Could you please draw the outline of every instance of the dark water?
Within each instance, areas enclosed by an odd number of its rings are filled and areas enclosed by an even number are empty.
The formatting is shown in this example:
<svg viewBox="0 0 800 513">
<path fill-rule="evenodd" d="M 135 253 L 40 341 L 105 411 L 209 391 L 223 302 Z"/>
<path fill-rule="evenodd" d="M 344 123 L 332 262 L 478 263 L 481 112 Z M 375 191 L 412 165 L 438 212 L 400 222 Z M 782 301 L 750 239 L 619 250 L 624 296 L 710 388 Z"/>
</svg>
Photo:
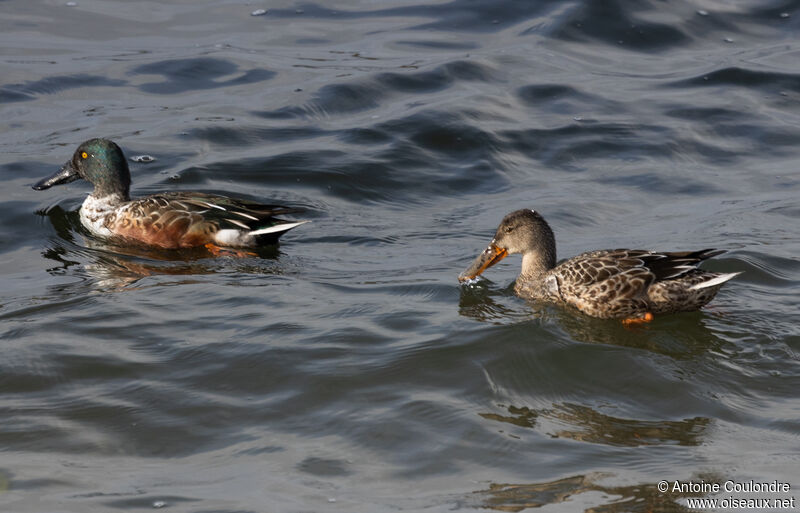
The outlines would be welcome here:
<svg viewBox="0 0 800 513">
<path fill-rule="evenodd" d="M 0 0 L 0 470 L 0 510 L 12 512 L 99 512 L 164 508 L 175 512 L 445 511 L 474 509 L 613 512 L 686 511 L 684 494 L 659 493 L 658 481 L 788 481 L 790 493 L 755 495 L 769 499 L 800 496 L 800 261 L 800 173 L 800 1 L 700 2 L 459 0 L 425 3 L 353 1 L 323 3 L 55 1 Z M 745 271 L 703 312 L 661 317 L 638 329 L 526 303 L 511 293 L 519 257 L 493 267 L 479 285 L 460 288 L 455 277 L 486 244 L 504 213 L 521 207 L 538 209 L 554 226 L 561 258 L 605 246 L 678 250 L 719 247 L 730 251 L 705 266 L 716 271 Z M 253 259 L 124 249 L 86 235 L 75 213 L 90 189 L 84 181 L 38 193 L 29 186 L 64 162 L 81 141 L 99 135 L 115 139 L 129 156 L 152 155 L 152 163 L 132 163 L 134 195 L 167 190 L 202 190 L 303 207 L 311 221 Z"/>
</svg>

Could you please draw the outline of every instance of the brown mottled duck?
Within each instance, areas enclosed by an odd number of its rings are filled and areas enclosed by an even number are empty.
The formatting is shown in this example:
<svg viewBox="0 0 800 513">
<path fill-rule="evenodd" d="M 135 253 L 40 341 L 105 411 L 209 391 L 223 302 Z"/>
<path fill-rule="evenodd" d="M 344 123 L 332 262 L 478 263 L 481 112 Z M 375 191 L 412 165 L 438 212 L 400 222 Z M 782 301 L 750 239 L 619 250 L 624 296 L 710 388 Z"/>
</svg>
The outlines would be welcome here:
<svg viewBox="0 0 800 513">
<path fill-rule="evenodd" d="M 723 284 L 741 273 L 718 273 L 701 270 L 697 267 L 702 261 L 720 254 L 725 250 L 708 249 L 684 252 L 663 252 L 628 249 L 599 250 L 584 253 L 556 265 L 556 246 L 553 231 L 543 217 L 532 209 L 521 209 L 505 216 L 488 246 L 459 277 L 460 282 L 473 279 L 508 255 L 522 253 L 522 269 L 513 289 L 520 297 L 569 305 L 591 316 L 601 318 L 621 318 L 625 323 L 650 321 L 654 315 L 698 310 L 713 299 Z"/>
</svg>

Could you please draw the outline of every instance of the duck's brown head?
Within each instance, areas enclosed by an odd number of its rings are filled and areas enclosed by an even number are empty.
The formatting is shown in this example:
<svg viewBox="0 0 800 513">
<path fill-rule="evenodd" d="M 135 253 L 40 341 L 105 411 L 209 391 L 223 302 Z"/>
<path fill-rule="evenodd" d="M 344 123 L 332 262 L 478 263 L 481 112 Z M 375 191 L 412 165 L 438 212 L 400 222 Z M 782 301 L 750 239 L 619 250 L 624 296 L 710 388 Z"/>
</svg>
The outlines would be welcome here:
<svg viewBox="0 0 800 513">
<path fill-rule="evenodd" d="M 548 269 L 554 267 L 556 258 L 555 239 L 551 228 L 541 215 L 530 209 L 522 209 L 510 213 L 503 218 L 492 240 L 486 249 L 480 253 L 470 266 L 459 275 L 459 281 L 466 281 L 476 278 L 485 270 L 498 262 L 510 254 L 520 253 L 524 255 L 532 254 L 543 260 L 542 264 Z"/>
</svg>

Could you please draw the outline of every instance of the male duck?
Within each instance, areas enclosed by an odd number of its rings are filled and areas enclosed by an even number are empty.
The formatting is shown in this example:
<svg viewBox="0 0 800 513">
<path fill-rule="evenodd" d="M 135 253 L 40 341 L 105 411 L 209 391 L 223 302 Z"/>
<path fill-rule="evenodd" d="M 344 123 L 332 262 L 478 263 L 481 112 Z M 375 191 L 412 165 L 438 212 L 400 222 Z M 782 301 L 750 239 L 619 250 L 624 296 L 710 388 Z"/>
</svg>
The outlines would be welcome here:
<svg viewBox="0 0 800 513">
<path fill-rule="evenodd" d="M 721 250 L 708 249 L 691 252 L 659 252 L 626 249 L 602 250 L 583 253 L 556 266 L 556 250 L 554 234 L 542 216 L 533 210 L 523 209 L 508 214 L 502 221 L 489 245 L 459 277 L 460 282 L 473 279 L 509 254 L 523 253 L 522 269 L 515 285 L 515 293 L 526 298 L 568 304 L 591 316 L 602 318 L 621 318 L 626 322 L 650 321 L 655 314 L 697 310 L 713 299 L 723 284 L 741 273 L 717 273 L 697 269 L 699 262 L 725 252 Z"/>
<path fill-rule="evenodd" d="M 96 138 L 82 143 L 68 162 L 55 174 L 38 182 L 32 187 L 36 190 L 43 190 L 52 186 L 71 182 L 83 178 L 95 186 L 80 208 L 80 222 L 94 234 L 106 237 L 119 237 L 162 248 L 174 249 L 204 246 L 215 253 L 221 253 L 221 247 L 249 247 L 266 244 L 274 244 L 283 233 L 307 221 L 287 221 L 273 216 L 294 212 L 298 210 L 275 205 L 262 205 L 254 202 L 198 192 L 166 192 L 132 200 L 129 195 L 131 179 L 126 159 L 118 145 L 108 139 Z"/>
</svg>

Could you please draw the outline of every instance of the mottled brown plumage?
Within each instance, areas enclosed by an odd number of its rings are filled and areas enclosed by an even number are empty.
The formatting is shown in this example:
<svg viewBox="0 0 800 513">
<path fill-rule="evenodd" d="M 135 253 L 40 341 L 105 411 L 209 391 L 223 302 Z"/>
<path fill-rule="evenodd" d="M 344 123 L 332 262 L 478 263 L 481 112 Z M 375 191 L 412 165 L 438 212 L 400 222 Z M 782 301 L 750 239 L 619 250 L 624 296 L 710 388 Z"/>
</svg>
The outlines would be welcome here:
<svg viewBox="0 0 800 513">
<path fill-rule="evenodd" d="M 591 316 L 603 318 L 642 318 L 649 314 L 658 314 L 697 310 L 713 299 L 722 284 L 740 273 L 715 273 L 697 269 L 699 263 L 725 251 L 711 249 L 689 252 L 663 252 L 623 249 L 593 251 L 581 254 L 557 265 L 555 240 L 552 230 L 542 216 L 532 210 L 518 210 L 507 215 L 501 223 L 491 243 L 458 278 L 463 281 L 474 278 L 509 254 L 519 253 L 523 255 L 522 270 L 515 284 L 515 292 L 522 297 L 570 305 Z"/>
</svg>

